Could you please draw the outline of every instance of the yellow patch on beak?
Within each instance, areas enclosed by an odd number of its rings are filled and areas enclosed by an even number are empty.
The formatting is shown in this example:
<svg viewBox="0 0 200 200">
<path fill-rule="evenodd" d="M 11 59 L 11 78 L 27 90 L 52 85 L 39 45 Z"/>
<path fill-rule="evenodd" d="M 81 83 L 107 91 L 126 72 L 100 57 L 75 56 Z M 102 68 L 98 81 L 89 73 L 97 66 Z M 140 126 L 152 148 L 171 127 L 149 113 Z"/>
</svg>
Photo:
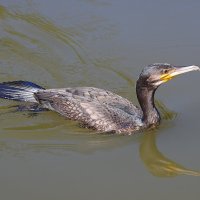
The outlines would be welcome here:
<svg viewBox="0 0 200 200">
<path fill-rule="evenodd" d="M 161 75 L 160 79 L 164 82 L 166 82 L 172 79 L 174 76 L 170 74 L 165 74 Z"/>
</svg>

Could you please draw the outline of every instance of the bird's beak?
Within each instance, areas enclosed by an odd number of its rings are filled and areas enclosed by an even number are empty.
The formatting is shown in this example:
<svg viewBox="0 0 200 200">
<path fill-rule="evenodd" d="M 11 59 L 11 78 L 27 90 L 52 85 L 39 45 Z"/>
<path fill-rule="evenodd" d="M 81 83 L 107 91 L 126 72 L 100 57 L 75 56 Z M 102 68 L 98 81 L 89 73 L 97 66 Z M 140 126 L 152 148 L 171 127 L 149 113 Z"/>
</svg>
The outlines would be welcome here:
<svg viewBox="0 0 200 200">
<path fill-rule="evenodd" d="M 191 66 L 175 66 L 174 69 L 170 70 L 167 74 L 163 74 L 161 77 L 161 80 L 164 82 L 166 82 L 170 80 L 174 77 L 178 75 L 192 71 L 196 71 L 198 70 L 199 72 L 200 68 L 197 66 L 193 65 Z"/>
</svg>

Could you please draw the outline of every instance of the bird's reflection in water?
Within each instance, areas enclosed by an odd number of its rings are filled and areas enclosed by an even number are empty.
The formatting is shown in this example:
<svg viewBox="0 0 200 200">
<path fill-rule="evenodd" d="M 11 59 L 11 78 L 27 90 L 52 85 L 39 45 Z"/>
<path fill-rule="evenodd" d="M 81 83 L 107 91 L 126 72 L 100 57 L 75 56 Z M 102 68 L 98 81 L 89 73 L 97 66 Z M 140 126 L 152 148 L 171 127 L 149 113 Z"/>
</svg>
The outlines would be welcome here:
<svg viewBox="0 0 200 200">
<path fill-rule="evenodd" d="M 149 133 L 151 134 L 145 134 L 143 138 L 140 145 L 140 156 L 142 160 L 147 168 L 149 172 L 155 176 L 164 177 L 171 177 L 179 175 L 185 175 L 200 176 L 200 172 L 195 171 L 188 169 L 173 161 L 163 155 L 158 149 L 156 145 L 156 133 L 154 132 Z"/>
<path fill-rule="evenodd" d="M 145 134 L 141 140 L 140 147 L 139 146 L 141 160 L 145 163 L 144 164 L 150 173 L 155 176 L 162 177 L 173 177 L 179 175 L 183 175 L 200 176 L 200 172 L 188 169 L 164 156 L 159 150 L 156 144 L 156 140 L 157 132 L 156 130 L 152 130 L 148 132 L 150 133 Z M 158 101 L 156 102 L 161 112 L 162 118 L 166 120 L 171 120 L 176 117 L 176 113 L 173 112 L 168 110 L 161 102 Z"/>
</svg>

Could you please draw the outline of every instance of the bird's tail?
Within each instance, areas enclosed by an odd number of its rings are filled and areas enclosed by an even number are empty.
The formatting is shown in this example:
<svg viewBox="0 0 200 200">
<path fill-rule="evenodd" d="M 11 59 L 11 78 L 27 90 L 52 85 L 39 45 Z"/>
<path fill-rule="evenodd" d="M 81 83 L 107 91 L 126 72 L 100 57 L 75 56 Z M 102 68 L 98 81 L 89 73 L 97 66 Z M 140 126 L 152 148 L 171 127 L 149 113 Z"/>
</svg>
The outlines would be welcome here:
<svg viewBox="0 0 200 200">
<path fill-rule="evenodd" d="M 6 82 L 0 83 L 0 98 L 9 99 L 19 101 L 33 102 L 36 103 L 37 101 L 34 96 L 34 92 L 35 93 L 40 90 L 45 90 L 42 87 L 35 84 L 31 82 L 25 81 L 15 81 L 11 82 Z"/>
</svg>

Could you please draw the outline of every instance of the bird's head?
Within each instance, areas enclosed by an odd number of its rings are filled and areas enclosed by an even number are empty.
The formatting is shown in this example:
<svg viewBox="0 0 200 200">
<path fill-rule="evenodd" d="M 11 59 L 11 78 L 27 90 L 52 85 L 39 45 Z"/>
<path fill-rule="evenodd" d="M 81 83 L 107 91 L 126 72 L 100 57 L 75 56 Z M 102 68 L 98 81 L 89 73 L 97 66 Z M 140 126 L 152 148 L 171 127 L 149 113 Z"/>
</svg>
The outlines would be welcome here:
<svg viewBox="0 0 200 200">
<path fill-rule="evenodd" d="M 157 63 L 149 65 L 143 69 L 140 75 L 138 80 L 142 85 L 143 86 L 153 88 L 153 89 L 170 80 L 176 76 L 187 72 L 198 70 L 200 70 L 200 68 L 199 67 L 194 65 L 188 66 L 175 66 L 165 63 Z"/>
</svg>

